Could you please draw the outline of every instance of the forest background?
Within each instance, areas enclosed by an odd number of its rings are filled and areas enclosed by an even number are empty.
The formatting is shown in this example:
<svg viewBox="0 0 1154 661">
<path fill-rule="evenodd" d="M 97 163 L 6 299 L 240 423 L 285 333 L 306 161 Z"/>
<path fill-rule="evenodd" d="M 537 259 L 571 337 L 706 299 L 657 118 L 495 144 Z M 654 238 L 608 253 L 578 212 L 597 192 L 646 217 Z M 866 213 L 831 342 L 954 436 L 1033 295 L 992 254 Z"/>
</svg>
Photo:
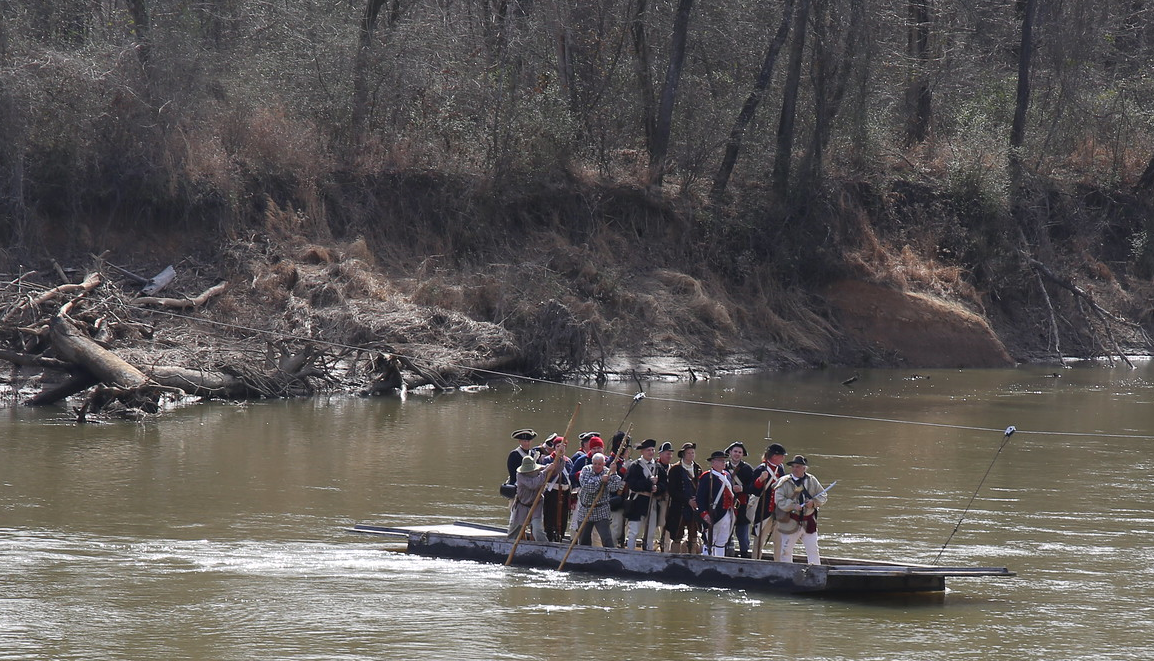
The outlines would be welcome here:
<svg viewBox="0 0 1154 661">
<path fill-rule="evenodd" d="M 48 264 L 92 268 L 94 254 L 146 274 L 174 262 L 189 296 L 220 278 L 233 287 L 195 313 L 201 318 L 416 355 L 447 349 L 443 362 L 467 359 L 546 379 L 605 374 L 673 358 L 702 370 L 839 364 L 961 367 L 1150 351 L 1154 265 L 1154 24 L 1146 0 L 717 0 L 549 0 L 0 0 L 0 267 L 8 273 L 7 300 L 34 278 L 82 278 Z M 30 346 L 23 329 L 9 328 L 8 344 Z"/>
</svg>

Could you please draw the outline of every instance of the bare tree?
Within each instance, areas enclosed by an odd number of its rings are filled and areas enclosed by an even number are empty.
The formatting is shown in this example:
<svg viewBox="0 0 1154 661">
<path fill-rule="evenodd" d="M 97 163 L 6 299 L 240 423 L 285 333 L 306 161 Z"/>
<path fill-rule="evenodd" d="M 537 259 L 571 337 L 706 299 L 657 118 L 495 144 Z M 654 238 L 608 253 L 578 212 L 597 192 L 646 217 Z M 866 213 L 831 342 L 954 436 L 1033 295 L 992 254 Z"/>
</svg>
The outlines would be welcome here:
<svg viewBox="0 0 1154 661">
<path fill-rule="evenodd" d="M 132 19 L 132 32 L 136 40 L 136 54 L 147 75 L 150 68 L 152 49 L 150 29 L 151 25 L 146 0 L 127 0 L 128 5 Z"/>
<path fill-rule="evenodd" d="M 1026 0 L 1022 19 L 1021 38 L 1018 63 L 1017 93 L 1014 117 L 1010 135 L 1009 168 L 1013 190 L 1017 191 L 1022 179 L 1022 150 L 1025 134 L 1027 113 L 1030 103 L 1030 73 L 1033 50 L 1033 35 L 1034 23 L 1037 12 L 1037 0 Z"/>
<path fill-rule="evenodd" d="M 812 139 L 801 170 L 806 187 L 821 183 L 825 151 L 831 139 L 832 124 L 841 107 L 852 68 L 857 60 L 865 18 L 863 0 L 851 0 L 848 15 L 835 9 L 831 11 L 831 0 L 814 0 L 812 69 L 814 116 Z"/>
<path fill-rule="evenodd" d="M 930 12 L 932 0 L 908 0 L 907 54 L 910 64 L 910 77 L 906 92 L 906 144 L 910 145 L 923 142 L 930 134 L 932 118 L 932 92 L 927 68 L 931 58 L 929 43 L 930 31 Z"/>
<path fill-rule="evenodd" d="M 671 40 L 670 57 L 655 124 L 655 132 L 650 155 L 649 184 L 660 186 L 664 176 L 671 132 L 672 116 L 685 58 L 688 27 L 693 0 L 679 0 Z"/>
<path fill-rule="evenodd" d="M 805 35 L 811 4 L 810 0 L 801 0 L 800 6 L 794 18 L 793 37 L 783 94 L 782 106 L 777 135 L 777 151 L 775 155 L 772 178 L 773 189 L 779 197 L 784 197 L 788 191 L 792 156 L 797 103 L 805 45 Z"/>
<path fill-rule="evenodd" d="M 647 153 L 652 153 L 656 127 L 656 103 L 652 70 L 652 56 L 647 37 L 645 24 L 648 0 L 634 0 L 634 10 L 631 25 L 631 29 L 639 95 L 641 106 L 641 121 Z"/>
<path fill-rule="evenodd" d="M 714 178 L 711 195 L 714 200 L 719 200 L 725 191 L 734 168 L 747 126 L 753 118 L 771 80 L 777 57 L 788 36 L 795 0 L 785 0 L 782 18 L 777 31 L 768 47 L 760 70 L 752 90 L 735 120 L 717 173 Z"/>
<path fill-rule="evenodd" d="M 388 5 L 386 16 L 386 26 L 392 26 L 399 19 L 403 6 L 400 0 L 366 0 L 365 9 L 359 25 L 357 49 L 354 62 L 351 122 L 351 142 L 354 150 L 363 145 L 368 133 L 369 120 L 372 113 L 372 94 L 370 81 L 371 57 L 373 41 L 383 9 Z"/>
</svg>

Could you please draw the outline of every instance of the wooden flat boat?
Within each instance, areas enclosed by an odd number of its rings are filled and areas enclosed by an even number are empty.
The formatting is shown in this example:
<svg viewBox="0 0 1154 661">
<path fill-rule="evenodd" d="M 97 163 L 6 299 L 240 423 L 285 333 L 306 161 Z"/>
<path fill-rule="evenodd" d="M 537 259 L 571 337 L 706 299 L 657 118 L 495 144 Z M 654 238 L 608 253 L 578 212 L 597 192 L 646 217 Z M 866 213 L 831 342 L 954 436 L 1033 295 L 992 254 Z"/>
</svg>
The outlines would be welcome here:
<svg viewBox="0 0 1154 661">
<path fill-rule="evenodd" d="M 576 545 L 571 551 L 568 543 L 522 541 L 517 547 L 512 565 L 557 569 L 568 552 L 565 570 L 688 584 L 795 593 L 884 594 L 944 591 L 946 577 L 1012 577 L 1016 574 L 1003 567 L 944 567 L 857 559 L 823 558 L 821 565 L 807 565 L 802 557 L 793 563 L 747 559 L 631 550 Z M 405 551 L 415 555 L 504 564 L 513 545 L 501 528 L 465 522 L 449 524 L 395 527 L 356 525 L 351 532 L 405 538 Z"/>
</svg>

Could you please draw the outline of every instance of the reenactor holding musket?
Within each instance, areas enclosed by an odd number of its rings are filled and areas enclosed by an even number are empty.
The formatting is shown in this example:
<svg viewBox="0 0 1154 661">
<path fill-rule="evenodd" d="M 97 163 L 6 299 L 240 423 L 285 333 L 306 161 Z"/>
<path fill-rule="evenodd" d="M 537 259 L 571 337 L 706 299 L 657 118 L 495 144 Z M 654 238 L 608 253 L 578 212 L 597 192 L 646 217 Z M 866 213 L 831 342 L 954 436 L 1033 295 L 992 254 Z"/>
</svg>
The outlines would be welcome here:
<svg viewBox="0 0 1154 661">
<path fill-rule="evenodd" d="M 791 472 L 779 480 L 775 489 L 776 520 L 781 536 L 781 546 L 774 556 L 782 562 L 792 562 L 793 548 L 799 539 L 804 543 L 808 564 L 820 564 L 817 533 L 817 509 L 825 504 L 828 497 L 820 482 L 814 476 L 807 474 L 807 459 L 800 454 L 787 463 Z"/>
</svg>

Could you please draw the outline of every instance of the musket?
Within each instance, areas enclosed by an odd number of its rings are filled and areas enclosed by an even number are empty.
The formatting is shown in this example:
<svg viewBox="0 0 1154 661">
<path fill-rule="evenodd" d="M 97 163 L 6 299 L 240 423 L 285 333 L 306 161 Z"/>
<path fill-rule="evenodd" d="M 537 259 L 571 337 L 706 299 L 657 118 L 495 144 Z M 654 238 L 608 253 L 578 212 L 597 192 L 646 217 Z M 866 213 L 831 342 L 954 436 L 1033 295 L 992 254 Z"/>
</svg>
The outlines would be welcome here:
<svg viewBox="0 0 1154 661">
<path fill-rule="evenodd" d="M 813 501 L 817 498 L 825 494 L 837 484 L 838 480 L 835 480 L 821 491 L 813 496 L 810 497 L 810 499 L 806 501 L 806 504 Z M 798 490 L 803 490 L 802 488 Z M 804 510 L 804 505 L 802 507 Z"/>
<path fill-rule="evenodd" d="M 811 500 L 815 499 L 825 494 L 837 484 L 838 480 L 835 480 L 821 491 L 809 499 Z"/>
</svg>

